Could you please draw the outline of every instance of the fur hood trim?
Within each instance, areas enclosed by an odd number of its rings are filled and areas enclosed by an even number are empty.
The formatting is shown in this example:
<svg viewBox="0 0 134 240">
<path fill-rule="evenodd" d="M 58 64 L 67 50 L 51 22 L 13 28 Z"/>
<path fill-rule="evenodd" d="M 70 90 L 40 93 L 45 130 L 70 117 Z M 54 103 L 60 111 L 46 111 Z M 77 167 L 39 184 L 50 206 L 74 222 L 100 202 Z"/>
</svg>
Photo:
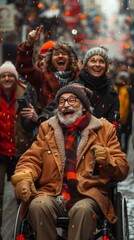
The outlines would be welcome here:
<svg viewBox="0 0 134 240">
<path fill-rule="evenodd" d="M 88 141 L 90 133 L 96 131 L 94 130 L 100 129 L 103 125 L 103 121 L 102 123 L 101 119 L 98 119 L 92 115 L 91 114 L 91 119 L 89 124 L 81 133 L 81 139 L 77 149 L 77 159 L 78 159 L 82 152 L 82 151 L 85 147 Z M 64 137 L 63 132 L 59 124 L 58 120 L 59 119 L 55 116 L 48 120 L 48 125 L 54 130 L 55 138 L 58 148 L 60 154 L 63 161 L 64 163 L 65 161 L 65 152 Z"/>
</svg>

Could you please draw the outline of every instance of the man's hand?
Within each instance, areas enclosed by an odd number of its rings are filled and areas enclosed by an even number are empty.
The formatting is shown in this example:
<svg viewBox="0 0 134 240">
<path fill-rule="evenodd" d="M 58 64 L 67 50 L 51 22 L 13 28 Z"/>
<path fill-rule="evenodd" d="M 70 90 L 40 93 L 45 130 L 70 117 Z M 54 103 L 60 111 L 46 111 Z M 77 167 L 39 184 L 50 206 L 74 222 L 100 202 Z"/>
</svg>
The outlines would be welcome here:
<svg viewBox="0 0 134 240">
<path fill-rule="evenodd" d="M 36 194 L 36 190 L 34 184 L 31 180 L 23 180 L 19 182 L 15 185 L 14 190 L 15 194 L 17 198 L 23 200 L 21 201 L 27 202 L 30 198 L 32 194 Z"/>
<path fill-rule="evenodd" d="M 97 163 L 102 165 L 102 166 L 106 165 L 105 166 L 108 164 L 109 158 L 109 151 L 107 147 L 104 147 L 100 145 L 94 145 L 93 147 L 92 145 L 91 152 L 93 155 L 95 159 L 95 160 Z"/>
<path fill-rule="evenodd" d="M 36 42 L 40 39 L 40 36 L 43 29 L 43 25 L 42 25 L 38 27 L 36 27 L 36 30 L 32 30 L 28 35 L 28 40 L 27 38 L 26 45 L 29 46 L 33 46 L 35 43 Z"/>
</svg>

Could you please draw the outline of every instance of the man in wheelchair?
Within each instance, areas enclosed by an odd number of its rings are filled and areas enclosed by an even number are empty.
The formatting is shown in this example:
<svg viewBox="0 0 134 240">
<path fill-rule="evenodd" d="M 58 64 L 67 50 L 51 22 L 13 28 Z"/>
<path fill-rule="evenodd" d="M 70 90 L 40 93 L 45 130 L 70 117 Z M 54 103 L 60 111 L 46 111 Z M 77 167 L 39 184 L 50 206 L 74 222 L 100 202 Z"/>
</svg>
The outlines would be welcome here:
<svg viewBox="0 0 134 240">
<path fill-rule="evenodd" d="M 44 122 L 40 125 L 37 140 L 32 144 L 31 148 L 22 155 L 16 167 L 15 173 L 12 177 L 12 182 L 14 189 L 17 198 L 22 200 L 22 208 L 24 211 L 24 207 L 28 206 L 27 219 L 36 235 L 37 240 L 57 240 L 56 221 L 59 216 L 69 216 L 68 235 L 68 240 L 90 240 L 94 239 L 98 219 L 103 214 L 109 222 L 114 224 L 117 220 L 113 205 L 109 195 L 109 183 L 122 181 L 128 176 L 129 166 L 125 153 L 122 152 L 116 134 L 116 128 L 104 118 L 98 119 L 91 114 L 90 107 L 90 99 L 92 92 L 84 87 L 73 84 L 61 88 L 57 93 L 56 98 L 58 102 L 58 107 L 55 112 L 55 116 Z M 38 188 L 34 185 L 38 180 Z"/>
</svg>

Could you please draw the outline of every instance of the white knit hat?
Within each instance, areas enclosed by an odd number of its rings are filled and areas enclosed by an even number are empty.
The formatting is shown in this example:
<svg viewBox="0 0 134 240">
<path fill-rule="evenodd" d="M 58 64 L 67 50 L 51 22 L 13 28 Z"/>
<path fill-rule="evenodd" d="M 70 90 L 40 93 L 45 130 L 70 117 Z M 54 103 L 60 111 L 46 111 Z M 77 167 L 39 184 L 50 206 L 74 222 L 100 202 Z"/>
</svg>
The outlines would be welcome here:
<svg viewBox="0 0 134 240">
<path fill-rule="evenodd" d="M 18 81 L 18 73 L 15 67 L 12 63 L 11 61 L 7 61 L 1 65 L 0 68 L 0 75 L 6 72 L 12 73 L 16 78 Z"/>
<path fill-rule="evenodd" d="M 83 60 L 83 64 L 84 68 L 86 64 L 88 60 L 88 59 L 95 55 L 99 55 L 103 57 L 107 64 L 109 61 L 109 59 L 108 54 L 106 49 L 102 47 L 93 47 L 95 48 L 91 48 L 90 51 L 89 49 L 85 55 L 84 59 Z"/>
</svg>

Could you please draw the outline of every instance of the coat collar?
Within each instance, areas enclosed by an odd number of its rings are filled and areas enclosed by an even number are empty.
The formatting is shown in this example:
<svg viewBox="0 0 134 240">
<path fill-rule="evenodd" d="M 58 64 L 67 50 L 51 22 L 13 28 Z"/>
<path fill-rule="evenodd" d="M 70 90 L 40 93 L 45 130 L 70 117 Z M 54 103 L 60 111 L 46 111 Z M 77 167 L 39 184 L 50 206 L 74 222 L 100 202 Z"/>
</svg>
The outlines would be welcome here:
<svg viewBox="0 0 134 240">
<path fill-rule="evenodd" d="M 92 115 L 91 114 L 91 119 L 89 124 L 81 133 L 81 139 L 77 149 L 77 158 L 78 162 L 79 162 L 82 156 L 88 147 L 89 147 L 96 137 L 96 135 L 95 131 L 103 126 L 101 119 L 98 119 Z M 59 124 L 58 120 L 59 119 L 55 116 L 48 120 L 48 125 L 51 126 L 54 131 L 55 140 L 57 144 L 57 146 L 62 160 L 65 164 L 65 158 L 66 160 L 65 153 L 64 137 L 62 129 Z M 90 139 L 89 137 L 90 134 Z"/>
</svg>

